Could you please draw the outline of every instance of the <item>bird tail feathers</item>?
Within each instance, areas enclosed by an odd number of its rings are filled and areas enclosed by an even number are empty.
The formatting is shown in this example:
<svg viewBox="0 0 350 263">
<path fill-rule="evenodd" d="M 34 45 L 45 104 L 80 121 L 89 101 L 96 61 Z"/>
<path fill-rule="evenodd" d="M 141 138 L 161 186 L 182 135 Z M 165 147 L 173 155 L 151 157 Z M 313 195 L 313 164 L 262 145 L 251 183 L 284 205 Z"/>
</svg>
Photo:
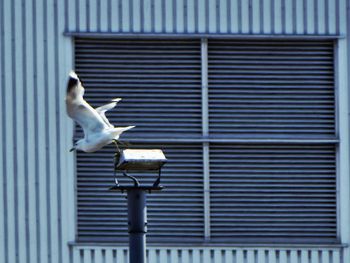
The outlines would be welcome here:
<svg viewBox="0 0 350 263">
<path fill-rule="evenodd" d="M 129 126 L 125 127 L 120 127 L 114 128 L 113 135 L 114 139 L 118 139 L 119 137 L 122 133 L 135 127 L 136 126 Z"/>
</svg>

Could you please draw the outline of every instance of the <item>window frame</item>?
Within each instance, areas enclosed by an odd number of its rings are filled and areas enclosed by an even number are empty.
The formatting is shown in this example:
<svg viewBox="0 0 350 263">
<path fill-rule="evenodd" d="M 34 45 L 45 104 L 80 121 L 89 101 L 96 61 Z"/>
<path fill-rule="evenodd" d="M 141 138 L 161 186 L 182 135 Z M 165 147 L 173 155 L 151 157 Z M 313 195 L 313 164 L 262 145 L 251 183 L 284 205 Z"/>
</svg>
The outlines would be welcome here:
<svg viewBox="0 0 350 263">
<path fill-rule="evenodd" d="M 168 139 L 162 138 L 156 139 L 152 138 L 131 140 L 132 142 L 155 143 L 162 143 L 166 142 L 177 143 L 198 143 L 202 144 L 203 158 L 203 190 L 204 212 L 204 238 L 203 243 L 211 245 L 217 245 L 223 242 L 214 242 L 210 240 L 211 235 L 210 216 L 210 162 L 209 153 L 210 143 L 270 143 L 274 144 L 287 143 L 303 144 L 308 143 L 315 144 L 322 143 L 335 145 L 336 150 L 335 154 L 336 160 L 336 209 L 337 231 L 337 235 L 340 241 L 341 232 L 340 227 L 340 201 L 339 197 L 340 181 L 340 173 L 339 169 L 340 155 L 339 146 L 340 142 L 339 129 L 339 77 L 338 40 L 333 37 L 325 38 L 333 40 L 334 58 L 334 64 L 333 62 L 334 72 L 335 112 L 335 139 L 224 139 L 210 138 L 209 129 L 209 113 L 208 82 L 208 39 L 213 38 L 218 40 L 221 36 L 210 35 L 196 36 L 186 35 L 186 38 L 200 39 L 201 61 L 201 84 L 202 128 L 202 138 L 176 139 Z M 148 36 L 147 35 L 143 38 L 173 38 L 165 35 Z M 134 35 L 117 37 L 115 39 L 138 37 Z M 282 38 L 276 37 L 266 38 L 266 40 L 279 40 Z M 308 40 L 311 38 L 301 36 L 299 40 Z M 233 36 L 225 37 L 225 39 L 237 39 Z M 315 37 L 316 40 L 324 40 L 324 37 Z M 153 244 L 166 245 L 155 242 L 151 242 L 152 246 Z M 256 37 L 247 37 L 246 39 L 256 39 Z M 75 187 L 75 196 L 77 196 L 77 187 Z M 78 221 L 76 218 L 75 222 L 76 230 Z M 288 40 L 288 37 L 283 37 L 282 40 Z M 74 210 L 77 211 L 77 203 Z M 294 40 L 299 38 L 291 37 Z M 245 244 L 249 247 L 250 243 Z M 77 180 L 77 171 L 75 179 Z M 171 245 L 177 244 L 172 242 Z M 183 244 L 186 246 L 191 244 Z M 229 244 L 234 244 L 234 241 Z M 222 244 L 228 244 L 224 242 Z"/>
</svg>

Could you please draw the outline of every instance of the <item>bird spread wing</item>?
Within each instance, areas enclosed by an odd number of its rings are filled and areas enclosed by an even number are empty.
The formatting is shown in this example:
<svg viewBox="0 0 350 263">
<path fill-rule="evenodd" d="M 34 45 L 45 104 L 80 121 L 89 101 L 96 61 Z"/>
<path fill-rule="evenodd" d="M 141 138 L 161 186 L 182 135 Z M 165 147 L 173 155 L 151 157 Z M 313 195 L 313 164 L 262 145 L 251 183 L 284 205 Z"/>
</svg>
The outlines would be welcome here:
<svg viewBox="0 0 350 263">
<path fill-rule="evenodd" d="M 122 98 L 115 98 L 117 99 L 113 99 L 112 102 L 105 105 L 99 107 L 95 109 L 99 115 L 100 115 L 103 120 L 107 125 L 108 127 L 112 128 L 114 127 L 109 121 L 105 115 L 105 112 L 109 110 L 114 108 L 116 105 L 121 99 Z"/>
<path fill-rule="evenodd" d="M 99 113 L 93 108 L 83 99 L 84 89 L 77 75 L 73 72 L 71 74 L 68 82 L 66 100 L 67 112 L 69 116 L 74 120 L 83 128 L 85 137 L 87 139 L 90 134 L 102 131 L 104 129 L 109 127 L 105 122 Z"/>
</svg>

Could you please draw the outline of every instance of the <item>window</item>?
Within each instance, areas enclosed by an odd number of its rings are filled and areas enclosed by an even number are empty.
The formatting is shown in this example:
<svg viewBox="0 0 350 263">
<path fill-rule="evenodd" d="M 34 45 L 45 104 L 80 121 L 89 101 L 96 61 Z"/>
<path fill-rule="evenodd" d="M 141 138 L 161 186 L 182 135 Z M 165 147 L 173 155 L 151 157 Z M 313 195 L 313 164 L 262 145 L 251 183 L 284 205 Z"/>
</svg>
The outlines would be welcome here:
<svg viewBox="0 0 350 263">
<path fill-rule="evenodd" d="M 107 39 L 77 38 L 75 55 L 76 69 L 86 88 L 86 98 L 95 107 L 115 97 L 123 98 L 116 109 L 106 114 L 116 126 L 137 125 L 120 139 L 132 148 L 162 148 L 170 162 L 164 167 L 162 183 L 167 189 L 148 196 L 149 242 L 175 243 L 196 242 L 266 242 L 305 243 L 336 242 L 336 149 L 335 100 L 333 54 L 333 41 L 277 41 L 162 39 Z M 113 181 L 113 157 L 114 147 L 112 145 L 94 154 L 77 153 L 77 189 L 78 241 L 101 242 L 125 242 L 127 237 L 126 203 L 122 194 L 107 192 Z M 144 181 L 150 184 L 150 176 L 144 175 Z M 81 131 L 77 129 L 76 137 L 81 137 Z"/>
</svg>

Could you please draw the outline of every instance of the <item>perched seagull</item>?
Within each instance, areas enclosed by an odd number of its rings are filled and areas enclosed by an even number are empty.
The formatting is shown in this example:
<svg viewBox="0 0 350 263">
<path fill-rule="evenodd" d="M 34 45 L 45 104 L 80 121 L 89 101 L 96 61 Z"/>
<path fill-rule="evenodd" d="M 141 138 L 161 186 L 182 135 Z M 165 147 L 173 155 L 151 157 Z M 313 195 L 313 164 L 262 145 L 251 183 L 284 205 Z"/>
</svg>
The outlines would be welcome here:
<svg viewBox="0 0 350 263">
<path fill-rule="evenodd" d="M 109 144 L 118 140 L 120 135 L 124 132 L 135 127 L 136 126 L 120 127 L 114 127 L 108 120 L 105 115 L 105 112 L 115 107 L 117 103 L 122 99 L 119 98 L 115 99 L 111 102 L 95 109 L 86 102 L 83 97 L 85 89 L 76 73 L 70 71 L 65 102 L 66 100 L 67 114 L 82 127 L 84 131 L 84 138 L 77 141 L 74 146 L 70 151 L 77 150 L 81 150 L 85 152 L 94 152 Z"/>
</svg>

